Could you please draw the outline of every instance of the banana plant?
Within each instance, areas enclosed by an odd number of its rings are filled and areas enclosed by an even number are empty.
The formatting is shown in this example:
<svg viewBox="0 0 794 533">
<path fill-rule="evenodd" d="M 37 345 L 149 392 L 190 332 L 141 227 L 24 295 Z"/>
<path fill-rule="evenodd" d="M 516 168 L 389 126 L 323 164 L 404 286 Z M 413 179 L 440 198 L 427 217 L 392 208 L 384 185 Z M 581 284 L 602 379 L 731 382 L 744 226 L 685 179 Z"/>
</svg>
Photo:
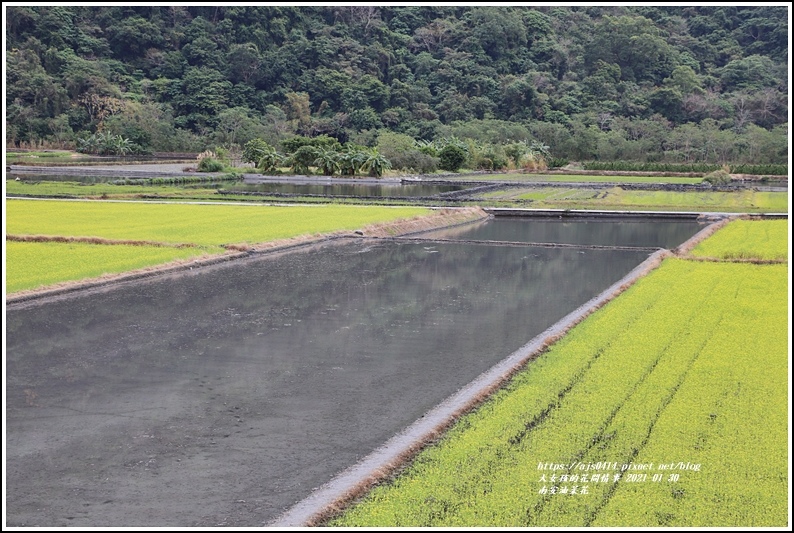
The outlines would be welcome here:
<svg viewBox="0 0 794 533">
<path fill-rule="evenodd" d="M 363 171 L 367 172 L 369 176 L 380 178 L 383 175 L 384 171 L 390 169 L 391 165 L 390 161 L 377 150 L 377 148 L 373 148 L 365 153 L 366 158 L 361 168 Z"/>
</svg>

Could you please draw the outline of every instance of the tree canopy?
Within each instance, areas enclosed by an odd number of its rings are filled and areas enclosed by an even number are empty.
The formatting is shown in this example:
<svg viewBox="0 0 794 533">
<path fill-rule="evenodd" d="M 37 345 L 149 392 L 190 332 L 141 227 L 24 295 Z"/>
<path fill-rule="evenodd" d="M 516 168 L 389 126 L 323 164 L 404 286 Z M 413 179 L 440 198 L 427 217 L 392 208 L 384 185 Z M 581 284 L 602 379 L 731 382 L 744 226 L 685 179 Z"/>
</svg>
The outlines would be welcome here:
<svg viewBox="0 0 794 533">
<path fill-rule="evenodd" d="M 553 154 L 573 159 L 618 157 L 671 158 L 663 136 L 684 126 L 706 133 L 723 132 L 740 137 L 759 127 L 775 136 L 788 131 L 788 6 L 501 6 L 208 6 L 52 6 L 6 6 L 6 144 L 49 142 L 74 145 L 98 133 L 121 135 L 142 150 L 200 150 L 220 144 L 241 146 L 258 137 L 273 145 L 295 136 L 331 136 L 341 144 L 351 141 L 373 148 L 384 131 L 426 141 L 454 135 L 506 143 L 535 139 L 549 145 Z M 621 154 L 599 149 L 609 134 L 627 149 Z M 769 151 L 754 151 L 779 160 Z"/>
</svg>

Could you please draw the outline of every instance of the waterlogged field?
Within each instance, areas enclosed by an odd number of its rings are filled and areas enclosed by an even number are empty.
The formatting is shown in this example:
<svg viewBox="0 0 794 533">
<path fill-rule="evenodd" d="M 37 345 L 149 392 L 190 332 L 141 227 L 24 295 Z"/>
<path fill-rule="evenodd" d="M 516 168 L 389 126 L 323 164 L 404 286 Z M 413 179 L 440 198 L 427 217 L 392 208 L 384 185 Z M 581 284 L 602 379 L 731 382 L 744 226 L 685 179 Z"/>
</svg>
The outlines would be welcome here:
<svg viewBox="0 0 794 533">
<path fill-rule="evenodd" d="M 120 245 L 106 245 L 75 243 L 6 242 L 6 276 L 8 293 L 37 288 L 62 282 L 124 272 L 182 259 L 191 259 L 213 252 L 207 249 Z M 217 248 L 214 253 L 220 253 L 223 249 Z"/>
<path fill-rule="evenodd" d="M 17 235 L 56 235 L 156 241 L 167 243 L 188 243 L 200 245 L 252 244 L 309 234 L 325 233 L 340 230 L 353 230 L 369 224 L 387 222 L 419 216 L 431 212 L 424 208 L 400 207 L 391 208 L 326 205 L 301 207 L 291 206 L 163 204 L 145 203 L 118 203 L 66 201 L 7 200 L 6 204 L 7 214 L 7 233 Z"/>
<path fill-rule="evenodd" d="M 723 227 L 692 250 L 692 255 L 703 257 L 714 257 L 722 259 L 738 259 L 786 260 L 788 256 L 787 238 L 789 220 L 765 220 L 761 221 L 741 220 L 736 220 Z"/>
<path fill-rule="evenodd" d="M 787 418 L 787 266 L 715 263 L 668 259 L 657 269 L 573 329 L 478 410 L 463 418 L 438 444 L 427 449 L 393 483 L 376 488 L 359 504 L 329 524 L 335 526 L 786 526 L 788 513 Z"/>
<path fill-rule="evenodd" d="M 766 192 L 749 190 L 734 192 L 702 191 L 643 191 L 627 190 L 617 187 L 602 189 L 558 188 L 546 187 L 526 189 L 510 189 L 483 194 L 483 198 L 491 201 L 510 200 L 532 200 L 532 207 L 543 208 L 574 209 L 633 210 L 671 210 L 725 212 L 788 212 L 788 194 L 784 192 Z"/>
</svg>

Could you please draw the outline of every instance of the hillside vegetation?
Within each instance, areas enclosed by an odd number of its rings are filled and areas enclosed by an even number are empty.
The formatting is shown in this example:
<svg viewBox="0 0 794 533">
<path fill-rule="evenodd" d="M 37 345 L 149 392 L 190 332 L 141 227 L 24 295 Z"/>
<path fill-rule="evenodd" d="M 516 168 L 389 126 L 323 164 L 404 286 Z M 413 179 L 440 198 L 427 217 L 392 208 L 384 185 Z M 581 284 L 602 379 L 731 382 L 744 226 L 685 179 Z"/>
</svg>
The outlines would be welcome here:
<svg viewBox="0 0 794 533">
<path fill-rule="evenodd" d="M 483 7 L 433 6 L 382 7 L 370 6 L 54 6 L 6 6 L 6 146 L 79 148 L 94 153 L 196 152 L 218 147 L 233 151 L 258 138 L 284 152 L 283 143 L 296 135 L 313 138 L 325 134 L 341 143 L 379 149 L 395 168 L 421 168 L 443 165 L 440 145 L 400 147 L 400 143 L 461 139 L 470 167 L 526 166 L 532 155 L 542 155 L 549 166 L 587 160 L 731 164 L 787 162 L 787 118 L 788 8 L 784 6 Z M 449 166 L 461 155 L 448 149 Z"/>
</svg>

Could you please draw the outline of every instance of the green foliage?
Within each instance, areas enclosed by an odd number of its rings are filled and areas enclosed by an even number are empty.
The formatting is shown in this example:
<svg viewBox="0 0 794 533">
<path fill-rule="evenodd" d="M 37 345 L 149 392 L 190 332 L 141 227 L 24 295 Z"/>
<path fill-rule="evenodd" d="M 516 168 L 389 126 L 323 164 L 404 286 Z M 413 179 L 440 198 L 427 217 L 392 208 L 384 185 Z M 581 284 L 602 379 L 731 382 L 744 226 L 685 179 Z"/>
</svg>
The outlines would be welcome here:
<svg viewBox="0 0 794 533">
<path fill-rule="evenodd" d="M 289 139 L 286 139 L 281 142 L 282 146 L 288 154 L 292 154 L 298 151 L 300 148 L 305 146 L 317 148 L 322 148 L 338 150 L 341 146 L 338 140 L 327 135 L 320 135 L 316 137 L 295 136 Z"/>
<path fill-rule="evenodd" d="M 205 157 L 199 161 L 197 168 L 199 172 L 218 172 L 223 171 L 225 167 L 223 163 L 215 158 L 209 157 Z"/>
<path fill-rule="evenodd" d="M 258 166 L 263 156 L 264 156 L 274 150 L 267 142 L 262 139 L 253 139 L 247 142 L 244 146 L 242 154 L 242 161 L 244 162 L 253 163 Z"/>
<path fill-rule="evenodd" d="M 565 158 L 552 158 L 547 161 L 548 169 L 555 169 L 563 167 L 569 164 L 569 160 Z"/>
<path fill-rule="evenodd" d="M 385 171 L 391 168 L 391 163 L 386 157 L 379 152 L 377 148 L 373 148 L 364 152 L 364 160 L 361 166 L 361 170 L 368 173 L 369 176 L 373 177 L 380 178 Z"/>
<path fill-rule="evenodd" d="M 309 166 L 313 165 L 318 155 L 318 148 L 309 144 L 305 144 L 296 149 L 290 158 L 292 171 L 297 174 L 309 174 Z"/>
<path fill-rule="evenodd" d="M 528 151 L 528 147 L 526 143 L 512 143 L 504 147 L 504 151 L 507 156 L 511 159 L 513 164 L 517 167 L 520 166 L 521 160 L 525 155 Z"/>
<path fill-rule="evenodd" d="M 340 153 L 334 150 L 325 148 L 316 148 L 316 158 L 314 161 L 314 165 L 318 167 L 323 173 L 323 175 L 330 176 L 341 170 L 340 159 Z"/>
<path fill-rule="evenodd" d="M 103 132 L 100 132 L 78 139 L 78 146 L 76 152 L 101 155 L 117 155 L 122 156 L 127 155 L 133 152 L 133 146 L 129 139 L 124 138 L 121 136 Z"/>
<path fill-rule="evenodd" d="M 179 259 L 187 259 L 203 255 L 206 251 L 199 248 L 184 248 L 126 245 L 107 245 L 78 243 L 38 242 L 6 242 L 6 249 L 9 260 L 7 270 L 7 290 L 9 294 L 17 291 L 33 289 L 52 284 L 124 272 L 165 263 Z"/>
<path fill-rule="evenodd" d="M 712 185 L 726 185 L 731 182 L 731 178 L 730 173 L 723 169 L 719 169 L 704 175 L 703 181 L 708 183 Z"/>
<path fill-rule="evenodd" d="M 372 147 L 382 128 L 431 142 L 447 137 L 503 146 L 524 138 L 543 141 L 556 156 L 575 160 L 780 164 L 788 160 L 788 14 L 785 6 L 618 6 L 580 7 L 446 6 L 370 7 L 366 13 L 332 6 L 279 8 L 225 6 L 209 12 L 202 7 L 178 6 L 170 10 L 92 6 L 10 6 L 7 19 L 6 143 L 19 146 L 49 145 L 72 148 L 79 138 L 101 131 L 130 139 L 133 151 L 200 151 L 210 146 L 234 147 L 259 138 L 291 154 L 304 143 L 339 151 L 338 144 L 353 139 Z M 398 168 L 431 167 L 433 161 L 404 150 Z M 441 145 L 417 147 L 424 155 L 437 158 Z M 476 163 L 471 152 L 466 165 L 487 165 L 485 156 Z M 646 136 L 649 127 L 666 130 Z"/>
<path fill-rule="evenodd" d="M 506 149 L 498 145 L 491 144 L 487 144 L 483 146 L 478 143 L 472 143 L 469 150 L 472 167 L 479 170 L 500 170 L 506 168 L 509 162 Z"/>
<path fill-rule="evenodd" d="M 439 158 L 440 160 L 439 167 L 444 170 L 455 172 L 464 164 L 467 158 L 467 152 L 462 148 L 454 144 L 448 144 L 439 151 Z"/>
<path fill-rule="evenodd" d="M 344 176 L 353 176 L 359 172 L 367 159 L 366 153 L 361 149 L 352 148 L 348 147 L 345 151 L 341 152 L 339 156 L 340 173 Z"/>
<path fill-rule="evenodd" d="M 722 165 L 718 164 L 698 163 L 642 163 L 630 161 L 589 161 L 583 163 L 583 168 L 587 170 L 602 171 L 629 171 L 652 172 L 680 172 L 707 173 L 722 169 Z M 788 165 L 777 165 L 767 164 L 763 165 L 743 164 L 730 164 L 731 173 L 757 175 L 776 175 L 785 176 L 788 172 Z"/>
<path fill-rule="evenodd" d="M 437 169 L 438 163 L 434 155 L 436 151 L 432 144 L 421 141 L 416 141 L 409 135 L 387 132 L 383 132 L 378 135 L 377 146 L 379 151 L 391 164 L 392 168 L 421 173 L 432 173 Z"/>
<path fill-rule="evenodd" d="M 218 176 L 188 176 L 166 177 L 144 178 L 125 178 L 114 180 L 108 183 L 115 185 L 122 186 L 171 185 L 182 185 L 198 183 L 212 183 L 220 181 L 234 181 L 242 179 L 241 176 L 235 173 Z"/>
<path fill-rule="evenodd" d="M 263 153 L 257 163 L 257 168 L 261 169 L 264 172 L 276 172 L 280 166 L 285 163 L 286 158 L 277 152 L 274 148 L 271 148 Z"/>
</svg>

